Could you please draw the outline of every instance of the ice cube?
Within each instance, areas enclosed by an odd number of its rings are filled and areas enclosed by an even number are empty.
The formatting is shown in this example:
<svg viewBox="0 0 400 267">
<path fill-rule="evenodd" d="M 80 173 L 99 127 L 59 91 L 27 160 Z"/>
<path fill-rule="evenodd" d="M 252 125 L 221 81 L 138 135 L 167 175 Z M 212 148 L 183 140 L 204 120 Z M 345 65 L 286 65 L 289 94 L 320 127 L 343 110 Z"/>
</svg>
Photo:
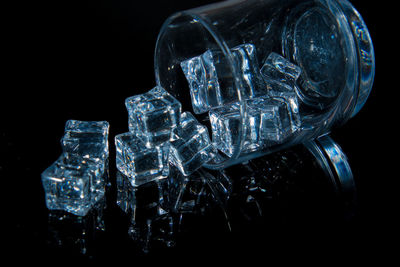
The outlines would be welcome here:
<svg viewBox="0 0 400 267">
<path fill-rule="evenodd" d="M 287 102 L 281 98 L 259 97 L 247 101 L 247 108 L 248 120 L 253 122 L 254 126 L 252 127 L 257 127 L 259 130 L 259 135 L 265 145 L 271 145 L 283 142 L 292 132 L 291 128 L 290 111 Z"/>
<path fill-rule="evenodd" d="M 61 141 L 63 152 L 67 157 L 72 157 L 98 159 L 105 159 L 108 155 L 108 144 L 104 140 L 104 136 L 100 134 L 96 133 L 88 133 L 66 132 Z"/>
<path fill-rule="evenodd" d="M 93 165 L 89 164 L 85 165 L 73 165 L 64 163 L 66 162 L 62 155 L 58 160 L 43 172 L 41 176 L 44 189 L 47 207 L 51 210 L 63 210 L 79 216 L 85 216 L 93 204 L 104 195 L 104 191 L 96 190 L 99 188 L 93 185 L 101 179 L 102 171 L 100 165 Z"/>
<path fill-rule="evenodd" d="M 109 153 L 108 144 L 108 138 L 109 126 L 108 122 L 104 121 L 95 122 L 93 121 L 83 121 L 69 120 L 66 124 L 65 129 L 65 133 L 61 140 L 62 149 L 66 157 L 74 157 L 90 159 L 106 159 Z"/>
<path fill-rule="evenodd" d="M 299 106 L 296 86 L 296 81 L 301 74 L 301 68 L 275 52 L 270 53 L 263 66 L 261 70 L 262 75 L 266 84 L 268 95 L 274 98 L 278 97 L 284 99 L 287 103 L 291 112 L 289 114 L 292 127 L 292 131 L 295 131 L 301 127 L 301 118 L 299 112 Z"/>
<path fill-rule="evenodd" d="M 65 133 L 61 141 L 63 152 L 59 159 L 42 173 L 42 182 L 46 197 L 46 205 L 51 210 L 63 210 L 80 216 L 84 216 L 94 204 L 104 197 L 106 180 L 108 180 L 108 132 L 109 124 L 105 121 L 93 122 L 95 121 L 84 121 L 70 120 L 66 122 Z"/>
<path fill-rule="evenodd" d="M 227 155 L 232 157 L 236 145 L 241 137 L 238 133 L 243 122 L 243 129 L 246 133 L 243 145 L 242 152 L 247 153 L 247 152 L 256 151 L 260 146 L 262 142 L 259 130 L 259 121 L 256 116 L 246 118 L 241 121 L 240 105 L 237 103 L 231 105 L 227 105 L 223 107 L 211 110 L 209 114 L 211 124 L 213 141 L 214 146 Z"/>
<path fill-rule="evenodd" d="M 240 73 L 241 74 L 240 78 L 242 82 L 242 86 L 241 91 L 243 100 L 263 95 L 265 94 L 265 84 L 261 75 L 260 76 L 259 64 L 257 58 L 257 54 L 255 46 L 252 44 L 244 44 L 235 47 L 231 49 L 232 54 L 236 63 L 239 67 Z"/>
<path fill-rule="evenodd" d="M 180 63 L 182 69 L 189 84 L 191 99 L 194 113 L 199 114 L 206 112 L 212 107 L 221 105 L 222 99 L 221 99 L 219 83 L 215 67 L 213 61 L 213 53 L 208 49 L 206 52 L 199 56 L 191 58 Z"/>
<path fill-rule="evenodd" d="M 207 128 L 196 120 L 191 113 L 185 112 L 181 114 L 179 126 L 173 130 L 173 139 L 171 142 L 170 162 L 174 165 L 185 175 L 189 175 L 214 157 L 214 149 L 210 141 L 210 140 Z"/>
<path fill-rule="evenodd" d="M 212 130 L 213 142 L 215 147 L 230 157 L 232 156 L 235 150 L 235 146 L 239 145 L 238 141 L 241 137 L 239 131 L 242 122 L 243 126 L 242 131 L 245 131 L 245 138 L 242 146 L 241 153 L 247 153 L 259 150 L 264 146 L 282 142 L 292 131 L 291 125 L 289 105 L 284 98 L 278 97 L 264 96 L 246 100 L 247 112 L 247 116 L 241 121 L 240 105 L 238 103 L 211 110 L 209 114 Z"/>
<path fill-rule="evenodd" d="M 264 88 L 264 83 L 259 71 L 258 61 L 257 60 L 255 46 L 251 44 L 244 44 L 230 49 L 234 63 L 239 69 L 238 78 L 242 86 L 239 91 L 235 82 L 235 78 L 229 61 L 222 51 L 216 50 L 208 50 L 203 54 L 181 62 L 181 67 L 189 84 L 190 91 L 194 113 L 198 114 L 206 112 L 213 108 L 235 102 L 241 99 L 246 99 L 263 94 Z M 241 97 L 239 96 L 240 91 Z"/>
<path fill-rule="evenodd" d="M 298 97 L 296 91 L 296 86 L 270 80 L 267 85 L 268 91 L 268 95 L 274 98 L 280 98 L 285 100 L 288 105 L 289 109 L 289 114 L 291 123 L 291 127 L 293 132 L 297 130 L 301 127 L 301 117 L 299 111 L 299 102 Z"/>
<path fill-rule="evenodd" d="M 90 185 L 91 197 L 93 202 L 97 202 L 99 200 L 104 196 L 105 192 L 105 187 L 107 183 L 109 178 L 108 167 L 108 158 L 104 160 L 96 158 L 94 159 L 89 158 L 71 157 L 66 157 L 65 155 L 61 155 L 55 164 L 60 168 L 77 169 L 88 169 L 92 172 L 93 176 L 91 176 Z"/>
<path fill-rule="evenodd" d="M 68 120 L 66 123 L 65 128 L 65 132 L 73 131 L 74 132 L 84 132 L 99 133 L 103 135 L 104 136 L 108 136 L 109 130 L 109 123 L 106 121 L 86 121 L 72 120 Z"/>
<path fill-rule="evenodd" d="M 117 168 L 125 175 L 129 177 L 133 186 L 137 186 L 144 183 L 164 178 L 168 175 L 169 171 L 168 161 L 169 147 L 169 142 L 156 146 L 148 147 L 142 139 L 131 132 L 117 135 L 115 138 L 116 152 L 116 160 Z"/>
<path fill-rule="evenodd" d="M 171 136 L 171 132 L 179 123 L 179 118 L 181 111 L 181 103 L 162 88 L 158 86 L 146 93 L 130 97 L 125 100 L 125 104 L 129 115 L 129 128 L 130 132 L 140 135 L 148 147 L 152 147 L 153 145 L 157 145 L 170 140 Z"/>
<path fill-rule="evenodd" d="M 301 73 L 301 68 L 280 55 L 276 53 L 272 52 L 268 56 L 261 69 L 261 72 L 265 80 L 275 80 L 288 83 L 294 83 L 299 77 Z"/>
</svg>

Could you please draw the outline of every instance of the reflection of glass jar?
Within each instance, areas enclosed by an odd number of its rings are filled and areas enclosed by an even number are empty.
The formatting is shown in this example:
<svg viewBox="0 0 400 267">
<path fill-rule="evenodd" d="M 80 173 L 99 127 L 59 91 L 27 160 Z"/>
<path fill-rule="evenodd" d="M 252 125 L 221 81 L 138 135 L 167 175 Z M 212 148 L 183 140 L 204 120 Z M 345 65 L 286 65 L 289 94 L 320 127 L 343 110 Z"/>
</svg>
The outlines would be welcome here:
<svg viewBox="0 0 400 267">
<path fill-rule="evenodd" d="M 366 100 L 372 87 L 374 72 L 374 55 L 372 43 L 367 29 L 361 17 L 347 0 L 290 0 L 286 1 L 270 0 L 230 0 L 176 13 L 167 19 L 159 34 L 155 52 L 155 71 L 157 83 L 163 87 L 181 101 L 184 110 L 193 110 L 201 122 L 209 121 L 213 132 L 213 142 L 217 147 L 222 146 L 223 140 L 230 140 L 229 148 L 220 153 L 207 167 L 221 168 L 282 149 L 291 145 L 308 141 L 326 133 L 334 126 L 342 124 L 358 112 Z M 215 126 L 226 127 L 218 136 Z M 191 81 L 189 75 L 198 75 Z M 261 141 L 253 141 L 260 137 Z"/>
</svg>

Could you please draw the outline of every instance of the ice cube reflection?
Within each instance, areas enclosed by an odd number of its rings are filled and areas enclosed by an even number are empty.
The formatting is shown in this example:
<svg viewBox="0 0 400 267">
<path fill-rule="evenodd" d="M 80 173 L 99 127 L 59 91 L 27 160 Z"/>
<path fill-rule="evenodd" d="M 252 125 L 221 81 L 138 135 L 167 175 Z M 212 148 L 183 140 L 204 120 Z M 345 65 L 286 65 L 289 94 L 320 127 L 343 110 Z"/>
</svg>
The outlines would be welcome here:
<svg viewBox="0 0 400 267">
<path fill-rule="evenodd" d="M 48 216 L 47 243 L 58 248 L 79 254 L 90 256 L 94 254 L 95 249 L 98 245 L 101 234 L 106 231 L 104 215 L 104 210 L 106 207 L 106 198 L 104 197 L 84 216 L 78 216 L 62 210 L 49 210 Z"/>
<path fill-rule="evenodd" d="M 68 216 L 79 220 L 78 225 L 83 224 L 83 229 L 76 226 L 76 222 L 64 216 L 57 220 L 53 212 L 49 217 L 49 231 L 52 244 L 59 247 L 72 247 L 81 254 L 86 254 L 104 245 L 103 252 L 114 248 L 116 242 L 93 242 L 93 232 L 97 240 L 97 233 L 104 232 L 113 241 L 119 240 L 119 248 L 135 246 L 132 255 L 152 253 L 168 250 L 180 253 L 183 248 L 225 239 L 246 236 L 246 240 L 266 236 L 286 234 L 288 230 L 295 231 L 306 231 L 322 225 L 329 228 L 348 217 L 354 210 L 354 204 L 338 190 L 339 186 L 327 176 L 315 157 L 304 146 L 296 146 L 289 149 L 259 158 L 218 171 L 201 168 L 189 176 L 185 176 L 173 165 L 167 178 L 133 187 L 129 179 L 119 171 L 113 179 L 116 196 L 108 199 L 106 217 L 96 210 L 89 212 L 86 217 Z M 90 218 L 94 211 L 99 215 Z"/>
</svg>

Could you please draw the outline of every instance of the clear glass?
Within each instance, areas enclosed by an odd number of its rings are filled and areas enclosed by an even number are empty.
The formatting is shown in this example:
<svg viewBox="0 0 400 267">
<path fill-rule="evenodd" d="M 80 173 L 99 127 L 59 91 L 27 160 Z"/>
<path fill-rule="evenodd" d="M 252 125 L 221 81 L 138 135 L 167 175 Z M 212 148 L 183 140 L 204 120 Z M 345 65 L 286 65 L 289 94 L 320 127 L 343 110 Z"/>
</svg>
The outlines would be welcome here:
<svg viewBox="0 0 400 267">
<path fill-rule="evenodd" d="M 220 152 L 213 160 L 206 164 L 207 168 L 219 169 L 314 139 L 330 131 L 331 128 L 343 124 L 360 110 L 367 98 L 372 87 L 375 65 L 373 47 L 367 28 L 360 15 L 347 0 L 232 0 L 213 4 L 177 13 L 169 17 L 164 24 L 159 34 L 155 51 L 155 73 L 157 84 L 167 90 L 181 102 L 183 111 L 194 111 L 198 120 L 208 126 L 210 135 L 212 131 L 209 112 L 233 105 L 237 105 L 237 114 L 234 116 L 239 125 L 233 132 L 236 138 L 229 138 L 231 145 L 229 154 Z M 273 122 L 263 120 L 270 112 L 261 110 L 261 118 L 250 114 L 260 100 L 251 99 L 260 96 L 271 98 L 285 98 L 293 130 L 279 142 L 265 142 L 261 145 L 247 146 L 254 120 L 266 125 Z M 198 86 L 204 77 L 208 83 L 203 86 L 204 90 L 194 97 L 193 84 Z M 203 105 L 204 93 L 210 99 L 216 91 L 219 98 Z M 197 80 L 190 81 L 189 76 L 197 71 L 203 71 Z M 191 63 L 195 66 L 192 73 L 185 72 Z M 265 96 L 257 90 L 261 86 L 265 86 Z M 192 100 L 196 100 L 201 105 L 193 106 Z M 259 74 L 263 77 L 265 84 L 260 83 Z"/>
</svg>

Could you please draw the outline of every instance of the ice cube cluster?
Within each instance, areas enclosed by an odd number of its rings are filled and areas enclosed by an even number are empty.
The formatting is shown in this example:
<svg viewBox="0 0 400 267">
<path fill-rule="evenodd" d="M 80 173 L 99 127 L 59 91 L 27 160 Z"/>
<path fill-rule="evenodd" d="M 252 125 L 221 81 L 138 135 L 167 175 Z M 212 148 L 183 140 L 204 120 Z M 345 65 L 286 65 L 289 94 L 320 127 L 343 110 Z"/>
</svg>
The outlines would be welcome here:
<svg viewBox="0 0 400 267">
<path fill-rule="evenodd" d="M 245 44 L 235 47 L 231 51 L 234 62 L 238 67 L 243 90 L 239 92 L 236 88 L 230 67 L 230 63 L 221 51 L 215 50 L 208 50 L 201 55 L 182 61 L 180 64 L 183 71 L 189 84 L 192 103 L 194 113 L 199 114 L 206 112 L 213 108 L 222 106 L 237 101 L 242 98 L 251 98 L 263 94 L 264 88 L 264 83 L 262 77 L 254 75 L 258 69 L 258 62 L 257 60 L 255 46 L 251 44 Z"/>
<path fill-rule="evenodd" d="M 197 114 L 207 113 L 211 124 L 212 143 L 207 128 L 203 125 L 189 112 L 183 112 L 181 103 L 161 87 L 157 86 L 145 93 L 129 97 L 124 101 L 128 114 L 128 132 L 115 135 L 116 157 L 116 168 L 129 180 L 130 184 L 134 187 L 171 176 L 170 167 L 175 168 L 183 177 L 188 177 L 218 155 L 217 150 L 231 158 L 235 153 L 236 147 L 240 143 L 242 153 L 249 153 L 283 143 L 301 127 L 302 120 L 299 111 L 299 99 L 297 95 L 296 81 L 301 74 L 301 69 L 277 53 L 270 53 L 260 68 L 257 59 L 256 47 L 252 44 L 243 44 L 231 49 L 231 56 L 229 60 L 221 51 L 208 50 L 203 54 L 181 62 L 181 67 L 189 84 L 193 110 Z M 109 124 L 105 121 L 81 121 L 71 120 L 66 123 L 64 135 L 61 140 L 62 154 L 53 164 L 42 173 L 42 181 L 46 195 L 46 205 L 51 210 L 63 210 L 83 217 L 97 201 L 104 197 L 106 180 L 108 173 L 108 140 Z"/>
<path fill-rule="evenodd" d="M 162 179 L 168 176 L 169 172 L 169 163 L 175 166 L 185 175 L 189 175 L 213 158 L 214 150 L 210 140 L 207 128 L 196 120 L 193 115 L 188 112 L 182 113 L 181 103 L 158 85 L 155 88 L 143 94 L 133 96 L 126 99 L 125 104 L 128 111 L 129 132 L 120 134 L 115 137 L 116 153 L 116 164 L 119 171 L 120 171 L 130 179 L 132 185 L 137 186 L 152 181 Z"/>
<path fill-rule="evenodd" d="M 211 126 L 214 147 L 228 156 L 233 156 L 236 147 L 244 135 L 241 152 L 247 153 L 259 150 L 282 143 L 293 135 L 301 126 L 301 117 L 299 111 L 299 99 L 297 95 L 296 82 L 301 73 L 301 68 L 277 53 L 271 52 L 265 60 L 260 68 L 257 59 L 256 47 L 252 44 L 243 44 L 231 49 L 233 64 L 229 63 L 227 57 L 220 51 L 208 50 L 201 55 L 182 61 L 180 65 L 189 85 L 193 109 L 196 114 L 208 112 Z M 235 85 L 233 75 L 238 80 Z M 230 70 L 229 66 L 237 66 Z M 236 85 L 240 83 L 240 91 Z"/>
<path fill-rule="evenodd" d="M 109 123 L 105 121 L 88 121 L 68 120 L 65 126 L 65 133 L 61 140 L 62 152 L 61 156 L 49 167 L 42 173 L 41 178 L 45 193 L 46 204 L 49 210 L 63 210 L 79 216 L 85 216 L 91 207 L 104 197 L 108 174 L 108 157 L 109 153 L 108 144 Z"/>
</svg>

